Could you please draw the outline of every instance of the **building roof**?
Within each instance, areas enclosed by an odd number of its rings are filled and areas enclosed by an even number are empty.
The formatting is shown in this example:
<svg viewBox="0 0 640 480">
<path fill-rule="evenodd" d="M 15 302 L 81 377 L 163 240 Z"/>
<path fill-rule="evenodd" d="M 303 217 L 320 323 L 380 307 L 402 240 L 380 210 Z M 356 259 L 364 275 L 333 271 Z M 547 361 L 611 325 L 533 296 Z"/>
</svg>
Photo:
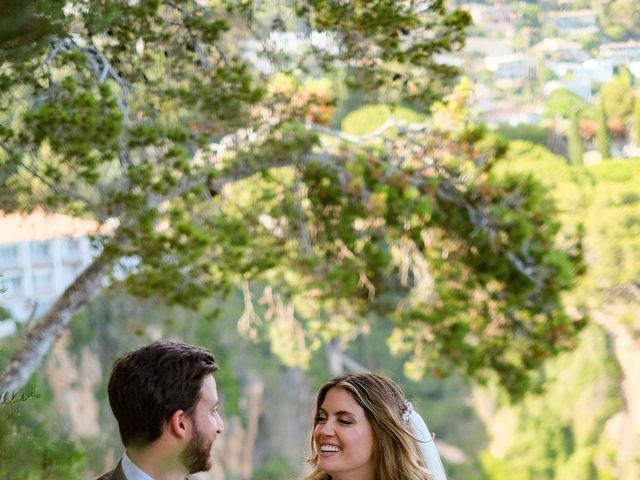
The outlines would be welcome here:
<svg viewBox="0 0 640 480">
<path fill-rule="evenodd" d="M 591 9 L 583 9 L 581 10 L 576 10 L 562 11 L 550 12 L 550 16 L 557 18 L 582 18 L 580 17 L 589 18 L 596 18 L 597 16 L 595 10 Z"/>
<path fill-rule="evenodd" d="M 599 49 L 602 53 L 602 51 L 613 50 L 617 50 L 636 49 L 640 47 L 640 42 L 635 40 L 628 40 L 624 42 L 611 42 L 605 43 L 600 45 Z"/>
<path fill-rule="evenodd" d="M 111 231 L 114 226 L 109 224 L 101 224 L 95 221 L 77 218 L 57 213 L 47 213 L 37 210 L 29 214 L 25 213 L 5 213 L 0 210 L 0 244 L 10 244 L 31 241 L 49 240 L 60 237 L 79 237 Z"/>
<path fill-rule="evenodd" d="M 556 52 L 559 50 L 583 50 L 580 44 L 576 42 L 567 40 L 558 36 L 553 38 L 546 38 L 532 47 L 532 51 L 537 52 Z"/>
</svg>

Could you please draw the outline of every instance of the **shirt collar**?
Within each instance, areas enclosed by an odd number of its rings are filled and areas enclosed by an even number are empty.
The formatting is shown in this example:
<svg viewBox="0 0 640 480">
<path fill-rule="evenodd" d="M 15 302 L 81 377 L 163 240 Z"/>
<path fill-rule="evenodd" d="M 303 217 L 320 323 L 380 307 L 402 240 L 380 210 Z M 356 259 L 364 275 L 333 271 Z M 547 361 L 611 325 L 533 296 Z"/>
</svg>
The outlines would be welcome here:
<svg viewBox="0 0 640 480">
<path fill-rule="evenodd" d="M 146 473 L 141 469 L 130 459 L 125 451 L 122 458 L 121 464 L 123 472 L 127 480 L 155 480 Z"/>
</svg>

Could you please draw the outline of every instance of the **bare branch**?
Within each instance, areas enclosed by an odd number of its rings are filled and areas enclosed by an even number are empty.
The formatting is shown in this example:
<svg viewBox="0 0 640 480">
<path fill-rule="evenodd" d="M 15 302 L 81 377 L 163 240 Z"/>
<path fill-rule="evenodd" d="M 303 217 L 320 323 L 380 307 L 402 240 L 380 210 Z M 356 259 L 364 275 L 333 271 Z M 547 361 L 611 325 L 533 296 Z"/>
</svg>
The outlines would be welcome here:
<svg viewBox="0 0 640 480">
<path fill-rule="evenodd" d="M 62 51 L 78 51 L 86 58 L 89 69 L 100 84 L 110 78 L 119 86 L 122 92 L 122 97 L 117 97 L 116 102 L 123 115 L 125 125 L 129 125 L 128 101 L 131 88 L 130 84 L 123 80 L 117 71 L 113 68 L 103 52 L 94 45 L 84 46 L 79 45 L 73 38 L 54 38 L 52 42 L 53 48 L 45 60 L 45 66 L 48 68 L 58 54 Z"/>
<path fill-rule="evenodd" d="M 247 280 L 243 278 L 242 285 L 242 289 L 245 308 L 242 315 L 237 322 L 237 327 L 239 334 L 255 343 L 258 341 L 258 332 L 255 326 L 262 324 L 262 321 L 255 311 L 251 295 L 249 284 Z"/>
<path fill-rule="evenodd" d="M 188 16 L 188 14 L 183 6 L 177 5 L 174 1 L 169 1 L 166 3 L 179 12 L 182 18 L 182 25 L 186 30 L 190 40 L 193 44 L 194 48 L 198 55 L 203 71 L 206 73 L 210 71 L 212 67 L 211 62 L 202 44 L 194 35 L 192 31 L 184 21 L 184 18 Z M 227 63 L 226 57 L 218 45 L 214 45 L 214 47 L 225 64 Z"/>
</svg>

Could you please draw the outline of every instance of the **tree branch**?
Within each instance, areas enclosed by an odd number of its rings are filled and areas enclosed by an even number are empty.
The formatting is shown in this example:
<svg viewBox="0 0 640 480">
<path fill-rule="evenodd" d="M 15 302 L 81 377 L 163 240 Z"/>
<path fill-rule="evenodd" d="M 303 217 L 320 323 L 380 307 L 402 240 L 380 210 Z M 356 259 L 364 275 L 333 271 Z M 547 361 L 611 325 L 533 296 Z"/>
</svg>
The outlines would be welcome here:
<svg viewBox="0 0 640 480">
<path fill-rule="evenodd" d="M 44 62 L 47 67 L 61 51 L 78 51 L 86 58 L 89 69 L 100 84 L 104 83 L 107 78 L 111 78 L 120 88 L 122 92 L 122 97 L 116 97 L 117 104 L 123 115 L 125 125 L 129 126 L 129 120 L 128 103 L 131 86 L 125 81 L 121 77 L 117 71 L 112 66 L 104 54 L 95 45 L 81 46 L 72 38 L 53 38 L 53 48 L 47 57 Z"/>
<path fill-rule="evenodd" d="M 184 21 L 184 17 L 188 17 L 188 14 L 183 7 L 178 5 L 173 1 L 169 1 L 166 3 L 179 12 L 182 17 L 182 25 L 187 31 L 190 41 L 193 42 L 194 48 L 198 55 L 203 71 L 207 74 L 212 68 L 211 62 L 208 57 L 201 42 L 194 36 L 192 30 Z M 227 62 L 226 57 L 218 45 L 214 45 L 214 47 L 226 65 Z"/>
<path fill-rule="evenodd" d="M 31 375 L 40 365 L 53 344 L 73 317 L 75 313 L 95 297 L 103 288 L 103 280 L 116 260 L 116 256 L 109 249 L 104 249 L 100 255 L 87 267 L 63 293 L 42 319 L 32 324 L 27 331 L 20 348 L 12 357 L 9 363 L 0 376 L 0 395 L 16 391 L 24 387 Z"/>
</svg>

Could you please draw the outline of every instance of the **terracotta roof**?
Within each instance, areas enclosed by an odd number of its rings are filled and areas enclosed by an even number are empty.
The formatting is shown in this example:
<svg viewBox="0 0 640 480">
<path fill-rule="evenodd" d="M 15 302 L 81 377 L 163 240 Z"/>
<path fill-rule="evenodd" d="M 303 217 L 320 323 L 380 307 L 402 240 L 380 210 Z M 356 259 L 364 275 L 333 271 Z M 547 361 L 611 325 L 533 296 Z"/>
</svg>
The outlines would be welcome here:
<svg viewBox="0 0 640 480">
<path fill-rule="evenodd" d="M 109 224 L 100 224 L 96 221 L 83 219 L 55 213 L 48 213 L 38 210 L 30 214 L 22 213 L 14 213 L 6 214 L 0 210 L 0 244 L 9 244 L 30 241 L 47 240 L 60 237 L 79 237 L 111 231 L 114 227 Z"/>
</svg>

